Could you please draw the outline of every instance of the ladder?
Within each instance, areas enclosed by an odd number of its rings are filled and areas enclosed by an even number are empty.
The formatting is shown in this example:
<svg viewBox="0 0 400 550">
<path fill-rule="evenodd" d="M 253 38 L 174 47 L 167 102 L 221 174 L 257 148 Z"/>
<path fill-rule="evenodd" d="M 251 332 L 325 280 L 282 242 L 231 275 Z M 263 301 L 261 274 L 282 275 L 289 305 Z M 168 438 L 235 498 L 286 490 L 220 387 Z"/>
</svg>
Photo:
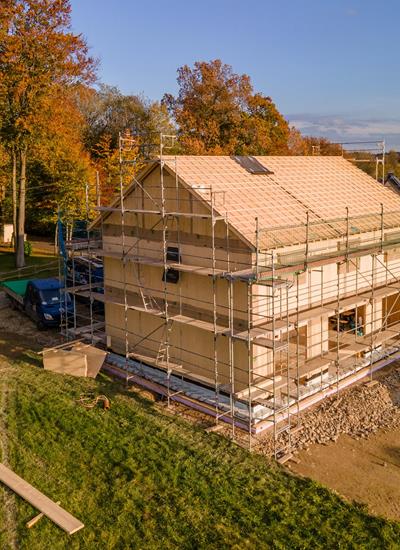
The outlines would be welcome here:
<svg viewBox="0 0 400 550">
<path fill-rule="evenodd" d="M 169 336 L 172 330 L 173 325 L 173 321 L 168 321 L 167 325 L 164 326 L 163 334 L 160 343 L 156 358 L 155 366 L 159 366 L 165 360 L 167 352 L 169 345 Z"/>
<path fill-rule="evenodd" d="M 139 278 L 138 276 L 139 287 L 139 291 L 143 304 L 144 308 L 146 311 L 151 310 L 158 310 L 160 309 L 155 298 L 151 295 L 149 294 L 145 294 L 143 291 L 143 287 Z"/>
<path fill-rule="evenodd" d="M 140 275 L 138 266 L 134 263 L 134 271 L 138 286 L 139 292 L 145 311 L 154 310 L 161 311 L 159 306 L 155 298 L 150 294 L 146 294 L 143 290 L 147 288 L 143 284 Z"/>
</svg>

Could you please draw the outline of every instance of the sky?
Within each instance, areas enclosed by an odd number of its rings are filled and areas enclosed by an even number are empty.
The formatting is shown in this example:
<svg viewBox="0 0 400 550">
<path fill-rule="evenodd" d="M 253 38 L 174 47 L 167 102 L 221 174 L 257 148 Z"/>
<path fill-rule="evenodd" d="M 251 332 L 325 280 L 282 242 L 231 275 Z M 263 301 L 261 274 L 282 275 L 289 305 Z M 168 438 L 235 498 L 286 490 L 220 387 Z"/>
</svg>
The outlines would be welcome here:
<svg viewBox="0 0 400 550">
<path fill-rule="evenodd" d="M 287 119 L 306 135 L 324 136 L 337 141 L 386 139 L 387 147 L 400 150 L 400 61 L 398 42 L 400 14 L 400 0 L 167 0 L 71 0 L 73 30 L 85 36 L 94 56 L 100 59 L 99 78 L 103 83 L 118 86 L 123 93 L 142 94 L 151 99 L 161 99 L 164 93 L 177 93 L 176 72 L 181 65 L 219 58 L 236 72 L 250 75 L 255 90 L 270 96 Z"/>
</svg>

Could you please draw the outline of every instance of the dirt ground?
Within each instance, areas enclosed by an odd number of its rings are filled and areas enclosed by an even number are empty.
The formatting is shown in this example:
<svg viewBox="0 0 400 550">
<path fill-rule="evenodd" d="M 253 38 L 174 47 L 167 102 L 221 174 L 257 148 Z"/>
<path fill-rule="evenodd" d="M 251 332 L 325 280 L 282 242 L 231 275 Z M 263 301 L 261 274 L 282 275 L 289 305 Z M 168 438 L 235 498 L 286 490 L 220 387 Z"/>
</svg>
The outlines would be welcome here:
<svg viewBox="0 0 400 550">
<path fill-rule="evenodd" d="M 12 336 L 17 336 L 26 337 L 29 341 L 33 341 L 40 346 L 50 346 L 55 345 L 60 342 L 59 330 L 55 329 L 39 331 L 33 321 L 23 313 L 10 307 L 8 299 L 4 292 L 0 292 L 0 346 L 6 338 L 7 333 Z"/>
<path fill-rule="evenodd" d="M 340 436 L 337 442 L 333 442 L 326 445 L 312 445 L 306 450 L 300 451 L 297 458 L 301 461 L 297 464 L 289 463 L 290 470 L 297 474 L 311 478 L 331 488 L 347 499 L 367 505 L 369 513 L 393 519 L 400 521 L 400 429 L 386 432 L 380 431 L 366 439 L 354 439 L 346 435 Z"/>
</svg>

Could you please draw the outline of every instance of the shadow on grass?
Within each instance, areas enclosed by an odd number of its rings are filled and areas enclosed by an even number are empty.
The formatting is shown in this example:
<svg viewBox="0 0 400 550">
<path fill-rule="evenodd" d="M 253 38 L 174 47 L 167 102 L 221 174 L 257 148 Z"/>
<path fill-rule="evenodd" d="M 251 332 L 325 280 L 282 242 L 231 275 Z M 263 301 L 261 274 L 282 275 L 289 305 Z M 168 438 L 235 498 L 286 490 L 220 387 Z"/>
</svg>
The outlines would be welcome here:
<svg viewBox="0 0 400 550">
<path fill-rule="evenodd" d="M 32 366 L 39 367 L 41 364 L 41 359 L 32 348 L 36 347 L 38 352 L 40 348 L 37 344 L 33 345 L 30 343 L 21 343 L 21 339 L 16 339 L 15 335 L 6 333 L 3 333 L 0 342 L 0 354 L 11 360 L 26 363 Z"/>
</svg>

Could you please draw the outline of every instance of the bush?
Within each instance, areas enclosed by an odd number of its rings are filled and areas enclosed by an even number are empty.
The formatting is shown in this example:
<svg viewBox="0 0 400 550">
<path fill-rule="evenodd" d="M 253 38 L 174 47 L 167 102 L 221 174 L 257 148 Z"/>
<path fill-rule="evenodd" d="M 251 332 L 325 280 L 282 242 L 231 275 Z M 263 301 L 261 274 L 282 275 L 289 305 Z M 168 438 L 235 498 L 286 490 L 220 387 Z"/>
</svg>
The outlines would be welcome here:
<svg viewBox="0 0 400 550">
<path fill-rule="evenodd" d="M 24 252 L 25 256 L 31 256 L 32 252 L 32 245 L 29 241 L 25 241 L 24 244 Z"/>
</svg>

